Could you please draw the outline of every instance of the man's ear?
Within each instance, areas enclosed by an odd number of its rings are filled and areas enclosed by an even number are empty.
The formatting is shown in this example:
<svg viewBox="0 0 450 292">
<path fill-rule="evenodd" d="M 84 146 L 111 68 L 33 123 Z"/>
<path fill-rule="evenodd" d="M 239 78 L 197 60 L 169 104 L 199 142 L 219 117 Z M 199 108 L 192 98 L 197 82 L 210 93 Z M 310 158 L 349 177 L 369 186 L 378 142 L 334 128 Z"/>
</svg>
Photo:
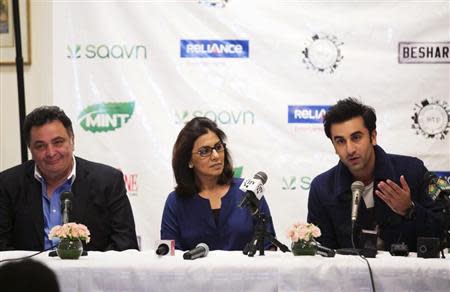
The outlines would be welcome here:
<svg viewBox="0 0 450 292">
<path fill-rule="evenodd" d="M 377 136 L 377 132 L 376 129 L 374 129 L 371 134 L 371 142 L 373 146 L 377 145 L 377 139 L 376 141 Z"/>
</svg>

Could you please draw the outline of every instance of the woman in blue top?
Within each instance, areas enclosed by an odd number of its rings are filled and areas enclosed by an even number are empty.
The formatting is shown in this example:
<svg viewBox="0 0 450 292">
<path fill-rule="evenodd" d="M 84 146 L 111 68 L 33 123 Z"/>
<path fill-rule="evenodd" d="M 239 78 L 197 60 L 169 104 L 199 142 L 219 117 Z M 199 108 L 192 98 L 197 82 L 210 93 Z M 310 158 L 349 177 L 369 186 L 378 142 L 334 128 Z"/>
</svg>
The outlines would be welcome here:
<svg viewBox="0 0 450 292">
<path fill-rule="evenodd" d="M 173 150 L 172 166 L 176 182 L 175 190 L 169 194 L 165 204 L 161 226 L 161 239 L 175 239 L 176 249 L 187 250 L 194 248 L 198 243 L 206 243 L 211 250 L 243 250 L 245 246 L 252 238 L 255 228 L 256 220 L 247 209 L 238 207 L 245 193 L 238 189 L 243 180 L 233 178 L 232 160 L 225 143 L 226 136 L 224 132 L 217 127 L 216 123 L 205 117 L 196 117 L 186 124 L 177 137 Z M 270 217 L 270 212 L 266 202 L 263 197 L 260 201 L 260 210 Z M 275 236 L 273 225 L 271 220 L 268 225 L 268 231 Z M 269 241 L 265 243 L 266 249 L 272 246 Z"/>
</svg>

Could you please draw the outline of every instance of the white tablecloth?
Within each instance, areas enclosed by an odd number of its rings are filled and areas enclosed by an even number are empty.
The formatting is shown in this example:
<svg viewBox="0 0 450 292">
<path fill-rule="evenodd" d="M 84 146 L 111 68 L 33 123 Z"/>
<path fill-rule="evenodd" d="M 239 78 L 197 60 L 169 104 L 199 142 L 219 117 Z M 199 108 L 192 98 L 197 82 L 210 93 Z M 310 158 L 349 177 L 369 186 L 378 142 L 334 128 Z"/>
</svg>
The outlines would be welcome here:
<svg viewBox="0 0 450 292">
<path fill-rule="evenodd" d="M 213 251 L 205 258 L 188 261 L 182 259 L 182 252 L 177 251 L 175 256 L 158 257 L 152 251 L 140 252 L 130 250 L 123 252 L 89 252 L 88 256 L 82 257 L 78 260 L 62 260 L 56 257 L 48 257 L 47 253 L 36 256 L 35 259 L 43 262 L 56 272 L 61 287 L 63 292 L 84 291 L 230 291 L 234 292 L 243 291 L 372 291 L 367 263 L 359 257 L 338 255 L 334 258 L 326 258 L 319 256 L 294 256 L 290 253 L 268 252 L 263 256 L 248 257 L 239 252 Z M 381 252 L 373 259 L 368 259 L 372 268 L 376 291 L 416 291 L 420 292 L 433 291 L 450 291 L 450 255 L 445 259 L 427 259 L 417 258 L 415 253 L 411 253 L 409 257 L 392 257 L 389 253 Z M 0 259 L 11 258 L 32 254 L 24 251 L 13 251 L 9 252 L 0 252 Z"/>
</svg>

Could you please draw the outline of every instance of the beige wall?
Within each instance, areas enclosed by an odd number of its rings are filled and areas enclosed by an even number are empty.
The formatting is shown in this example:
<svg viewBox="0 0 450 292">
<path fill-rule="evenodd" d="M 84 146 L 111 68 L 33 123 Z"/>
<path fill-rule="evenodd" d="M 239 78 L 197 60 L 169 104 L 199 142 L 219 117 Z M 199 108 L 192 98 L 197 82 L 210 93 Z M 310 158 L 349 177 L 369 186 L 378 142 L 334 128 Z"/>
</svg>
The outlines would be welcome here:
<svg viewBox="0 0 450 292">
<path fill-rule="evenodd" d="M 30 112 L 34 108 L 43 104 L 50 104 L 52 101 L 52 32 L 52 1 L 32 0 L 30 4 L 31 49 L 32 63 L 24 68 L 25 89 L 26 103 L 26 113 Z M 19 122 L 16 69 L 14 65 L 2 65 L 0 68 L 0 171 L 4 170 L 17 164 L 21 163 L 19 127 Z"/>
</svg>

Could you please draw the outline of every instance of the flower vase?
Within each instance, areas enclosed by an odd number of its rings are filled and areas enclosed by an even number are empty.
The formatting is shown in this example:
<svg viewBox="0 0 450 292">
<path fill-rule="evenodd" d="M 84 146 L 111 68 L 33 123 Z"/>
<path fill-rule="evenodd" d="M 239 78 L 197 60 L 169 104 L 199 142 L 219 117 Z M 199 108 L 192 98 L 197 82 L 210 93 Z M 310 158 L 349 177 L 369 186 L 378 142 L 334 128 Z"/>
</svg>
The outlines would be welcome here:
<svg viewBox="0 0 450 292">
<path fill-rule="evenodd" d="M 82 243 L 80 239 L 76 239 L 62 238 L 59 243 L 57 248 L 57 252 L 58 256 L 62 259 L 78 259 L 81 255 L 83 251 L 83 247 Z"/>
<path fill-rule="evenodd" d="M 314 244 L 297 241 L 298 242 L 293 242 L 291 247 L 292 251 L 292 253 L 296 256 L 306 255 L 310 255 L 314 256 L 316 254 L 317 250 L 317 246 Z"/>
</svg>

